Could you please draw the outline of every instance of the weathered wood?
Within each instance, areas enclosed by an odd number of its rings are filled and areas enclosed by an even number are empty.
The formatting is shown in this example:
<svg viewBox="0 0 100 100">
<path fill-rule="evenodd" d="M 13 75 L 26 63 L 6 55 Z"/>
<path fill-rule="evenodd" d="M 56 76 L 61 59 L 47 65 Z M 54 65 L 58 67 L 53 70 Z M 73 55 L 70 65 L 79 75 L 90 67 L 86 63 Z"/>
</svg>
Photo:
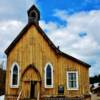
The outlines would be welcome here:
<svg viewBox="0 0 100 100">
<path fill-rule="evenodd" d="M 89 95 L 89 81 L 88 68 L 91 66 L 75 58 L 60 51 L 52 42 L 46 35 L 40 27 L 38 22 L 40 18 L 40 14 L 37 8 L 33 5 L 28 11 L 28 19 L 29 19 L 28 23 L 18 36 L 11 44 L 6 50 L 5 52 L 7 55 L 7 65 L 6 84 L 6 94 L 10 94 L 8 95 L 6 95 L 6 99 L 9 100 L 9 99 L 14 100 L 18 98 L 19 100 L 18 96 L 20 96 L 20 99 L 25 100 L 25 99 L 30 100 L 30 98 L 39 99 L 43 97 L 43 100 L 73 100 L 77 99 L 81 100 L 81 97 L 86 96 L 86 98 L 88 93 Z M 77 71 L 78 73 L 78 80 L 79 86 L 78 90 L 68 90 L 67 87 L 67 77 L 66 75 L 67 71 Z M 44 70 L 45 66 L 47 63 L 51 63 L 53 67 L 53 88 L 45 88 L 44 85 Z M 11 69 L 14 62 L 16 62 L 19 66 L 19 87 L 15 88 L 13 88 L 10 86 L 11 80 Z M 60 86 L 62 85 L 64 89 L 64 94 L 60 94 L 59 96 L 58 90 L 58 86 Z M 78 97 L 79 98 L 74 98 L 74 97 Z M 62 97 L 66 96 L 65 97 L 65 98 Z M 21 93 L 19 92 L 22 91 Z"/>
<path fill-rule="evenodd" d="M 11 71 L 11 67 L 14 62 L 16 62 L 19 64 L 20 68 L 20 82 L 21 88 L 24 88 L 23 93 L 22 93 L 24 97 L 29 97 L 29 93 L 30 87 L 29 83 L 27 83 L 27 81 L 31 80 L 35 80 L 40 81 L 38 76 L 39 76 L 34 69 L 29 68 L 26 72 L 24 76 L 23 75 L 23 80 L 21 80 L 22 73 L 24 72 L 27 67 L 31 64 L 33 64 L 39 72 L 42 79 L 41 80 L 41 84 L 37 87 L 40 92 L 40 96 L 50 95 L 57 96 L 58 94 L 58 86 L 60 85 L 64 85 L 64 95 L 69 97 L 80 96 L 89 93 L 89 81 L 88 68 L 84 65 L 74 61 L 73 60 L 66 57 L 60 55 L 54 52 L 54 51 L 49 45 L 43 37 L 37 30 L 34 25 L 27 31 L 27 32 L 20 40 L 12 50 L 9 54 L 8 58 L 7 59 L 7 66 L 6 83 L 6 94 L 13 94 L 18 95 L 18 89 L 20 89 L 20 87 L 15 89 L 11 88 L 10 87 L 10 82 L 11 76 L 10 78 Z M 54 78 L 54 87 L 50 89 L 48 89 L 44 88 L 44 69 L 45 65 L 49 62 L 52 63 L 54 71 L 53 70 Z M 67 89 L 66 80 L 67 82 L 66 73 L 68 71 L 78 71 L 78 75 L 79 79 L 78 78 L 79 86 L 79 90 L 72 91 Z M 26 84 L 25 82 L 26 81 Z"/>
</svg>

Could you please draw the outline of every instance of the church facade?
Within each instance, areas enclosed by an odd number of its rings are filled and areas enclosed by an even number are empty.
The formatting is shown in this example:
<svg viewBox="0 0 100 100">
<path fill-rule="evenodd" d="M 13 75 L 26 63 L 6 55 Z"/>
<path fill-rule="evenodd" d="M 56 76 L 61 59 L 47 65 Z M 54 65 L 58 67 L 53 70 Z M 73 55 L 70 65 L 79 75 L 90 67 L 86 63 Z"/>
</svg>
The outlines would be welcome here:
<svg viewBox="0 0 100 100">
<path fill-rule="evenodd" d="M 59 98 L 63 98 L 63 100 L 70 100 L 67 98 L 73 98 L 76 100 L 90 100 L 89 89 L 89 69 L 90 65 L 80 60 L 69 55 L 64 53 L 57 48 L 47 36 L 40 26 L 39 27 L 40 14 L 39 10 L 33 5 L 28 11 L 28 23 L 16 38 L 5 51 L 5 52 L 7 56 L 7 61 L 6 82 L 6 91 L 5 100 L 33 100 L 59 100 Z"/>
</svg>

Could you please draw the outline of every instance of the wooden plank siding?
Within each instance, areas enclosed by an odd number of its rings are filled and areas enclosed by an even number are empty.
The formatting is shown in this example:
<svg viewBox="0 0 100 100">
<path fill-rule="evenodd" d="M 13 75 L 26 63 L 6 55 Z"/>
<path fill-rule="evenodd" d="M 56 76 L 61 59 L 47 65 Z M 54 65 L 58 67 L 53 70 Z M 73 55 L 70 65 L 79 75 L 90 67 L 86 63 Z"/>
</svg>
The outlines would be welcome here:
<svg viewBox="0 0 100 100">
<path fill-rule="evenodd" d="M 29 29 L 26 34 L 24 34 L 22 38 L 20 40 L 12 50 L 9 54 L 8 58 L 7 59 L 7 66 L 6 83 L 6 95 L 18 95 L 18 89 L 20 88 L 10 88 L 10 81 L 11 67 L 14 62 L 16 62 L 19 64 L 20 68 L 20 75 L 19 73 L 20 79 L 22 74 L 27 67 L 28 65 L 33 64 L 35 64 L 34 65 L 40 73 L 42 79 L 40 93 L 41 91 L 41 96 L 48 96 L 48 95 L 52 96 L 57 96 L 58 94 L 58 86 L 62 84 L 63 86 L 64 84 L 64 95 L 69 97 L 80 96 L 89 93 L 89 81 L 88 68 L 83 65 L 76 62 L 71 59 L 64 57 L 55 53 L 54 51 L 49 45 L 43 37 L 37 30 L 33 24 Z M 49 62 L 53 65 L 54 83 L 54 84 L 53 88 L 49 89 L 44 88 L 44 69 L 45 65 Z M 79 90 L 71 91 L 72 90 L 67 90 L 66 81 L 67 81 L 66 74 L 67 71 L 78 71 L 78 78 L 79 86 Z M 30 81 L 31 77 L 33 79 L 38 79 L 36 73 L 32 70 L 30 68 L 29 72 L 27 72 L 25 77 L 24 78 L 24 79 L 28 79 L 28 77 Z M 25 90 L 23 91 L 27 91 L 28 88 L 24 86 L 24 83 L 23 85 L 23 86 Z M 21 84 L 21 78 L 20 80 L 20 86 Z M 35 73 L 35 74 L 32 74 L 32 72 Z"/>
</svg>

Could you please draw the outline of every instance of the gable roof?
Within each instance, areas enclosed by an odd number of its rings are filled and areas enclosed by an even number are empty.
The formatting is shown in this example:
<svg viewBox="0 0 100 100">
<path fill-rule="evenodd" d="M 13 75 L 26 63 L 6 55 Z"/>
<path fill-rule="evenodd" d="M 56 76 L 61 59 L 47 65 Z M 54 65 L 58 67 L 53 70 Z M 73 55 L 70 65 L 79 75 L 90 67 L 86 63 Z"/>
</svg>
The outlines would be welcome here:
<svg viewBox="0 0 100 100">
<path fill-rule="evenodd" d="M 90 65 L 78 59 L 67 54 L 66 54 L 58 49 L 48 37 L 38 24 L 34 23 L 28 23 L 20 33 L 10 45 L 5 51 L 6 55 L 8 56 L 11 51 L 16 45 L 17 43 L 28 30 L 32 25 L 35 25 L 36 28 L 43 37 L 48 43 L 50 46 L 55 52 L 55 53 L 68 58 L 73 60 L 89 68 L 90 66 Z"/>
</svg>

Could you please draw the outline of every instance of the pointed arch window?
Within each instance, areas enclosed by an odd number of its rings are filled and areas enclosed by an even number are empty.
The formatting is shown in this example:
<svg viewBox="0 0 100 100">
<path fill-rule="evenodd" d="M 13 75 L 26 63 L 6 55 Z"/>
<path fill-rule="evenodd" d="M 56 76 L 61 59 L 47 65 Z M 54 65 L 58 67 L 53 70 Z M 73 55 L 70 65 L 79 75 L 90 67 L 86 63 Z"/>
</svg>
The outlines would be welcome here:
<svg viewBox="0 0 100 100">
<path fill-rule="evenodd" d="M 17 88 L 19 84 L 19 65 L 16 63 L 15 62 L 12 66 L 11 71 L 11 87 L 13 88 Z"/>
<path fill-rule="evenodd" d="M 46 63 L 45 70 L 45 88 L 53 88 L 53 68 L 52 64 L 48 63 L 47 65 Z"/>
</svg>

